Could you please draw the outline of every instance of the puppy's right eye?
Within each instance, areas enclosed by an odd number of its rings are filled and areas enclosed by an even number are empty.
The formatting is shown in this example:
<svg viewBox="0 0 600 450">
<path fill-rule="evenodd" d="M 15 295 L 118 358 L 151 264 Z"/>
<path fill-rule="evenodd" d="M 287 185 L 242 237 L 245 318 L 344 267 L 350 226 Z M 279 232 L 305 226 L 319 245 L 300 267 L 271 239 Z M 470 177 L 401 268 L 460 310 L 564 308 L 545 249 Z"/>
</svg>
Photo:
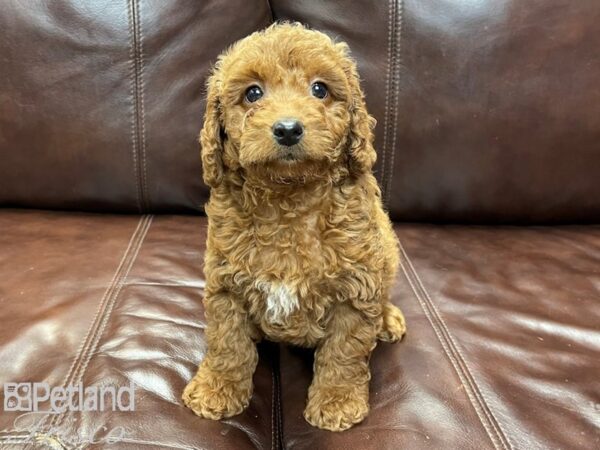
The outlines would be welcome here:
<svg viewBox="0 0 600 450">
<path fill-rule="evenodd" d="M 261 98 L 264 95 L 262 90 L 259 86 L 255 85 L 251 86 L 246 90 L 245 97 L 246 100 L 251 103 L 255 102 Z"/>
</svg>

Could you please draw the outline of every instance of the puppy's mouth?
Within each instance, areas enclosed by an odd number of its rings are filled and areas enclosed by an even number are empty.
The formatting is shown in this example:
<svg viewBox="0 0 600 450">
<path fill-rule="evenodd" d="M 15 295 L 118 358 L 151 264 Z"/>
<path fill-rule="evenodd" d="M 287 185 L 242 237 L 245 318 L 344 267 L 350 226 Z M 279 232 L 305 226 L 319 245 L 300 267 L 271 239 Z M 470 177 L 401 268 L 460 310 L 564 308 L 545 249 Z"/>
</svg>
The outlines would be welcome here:
<svg viewBox="0 0 600 450">
<path fill-rule="evenodd" d="M 281 162 L 290 164 L 296 162 L 303 161 L 306 157 L 305 152 L 298 146 L 291 147 L 279 147 L 277 150 L 277 155 L 276 159 Z"/>
</svg>

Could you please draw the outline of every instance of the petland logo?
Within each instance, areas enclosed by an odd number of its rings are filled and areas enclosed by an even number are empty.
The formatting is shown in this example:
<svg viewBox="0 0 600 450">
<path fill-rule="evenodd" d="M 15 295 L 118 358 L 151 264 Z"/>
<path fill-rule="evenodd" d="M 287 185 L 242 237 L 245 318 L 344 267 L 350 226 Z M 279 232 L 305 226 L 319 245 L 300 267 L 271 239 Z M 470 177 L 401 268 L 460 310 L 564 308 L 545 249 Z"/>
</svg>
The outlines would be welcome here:
<svg viewBox="0 0 600 450">
<path fill-rule="evenodd" d="M 47 383 L 33 383 L 27 382 L 23 383 L 4 383 L 4 412 L 38 412 L 58 414 L 68 411 L 79 411 L 83 412 L 98 411 L 135 411 L 135 386 L 132 382 L 129 386 L 120 387 L 110 386 L 94 387 L 84 387 L 81 383 L 64 387 L 52 387 Z M 48 402 L 49 409 L 44 410 L 40 408 Z"/>
</svg>

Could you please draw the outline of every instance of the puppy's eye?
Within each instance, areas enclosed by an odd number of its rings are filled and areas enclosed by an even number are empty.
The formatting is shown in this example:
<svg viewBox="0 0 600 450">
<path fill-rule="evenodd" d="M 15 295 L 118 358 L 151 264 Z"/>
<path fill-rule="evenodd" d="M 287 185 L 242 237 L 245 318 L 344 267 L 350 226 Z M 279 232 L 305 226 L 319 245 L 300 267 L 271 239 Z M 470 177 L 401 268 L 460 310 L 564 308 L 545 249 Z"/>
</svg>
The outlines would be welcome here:
<svg viewBox="0 0 600 450">
<path fill-rule="evenodd" d="M 245 97 L 246 100 L 251 103 L 255 102 L 261 98 L 264 95 L 262 90 L 259 86 L 255 85 L 251 86 L 246 90 Z"/>
<path fill-rule="evenodd" d="M 328 92 L 327 88 L 325 84 L 321 82 L 316 82 L 311 85 L 311 94 L 315 97 L 321 99 L 325 98 L 327 96 Z"/>
</svg>

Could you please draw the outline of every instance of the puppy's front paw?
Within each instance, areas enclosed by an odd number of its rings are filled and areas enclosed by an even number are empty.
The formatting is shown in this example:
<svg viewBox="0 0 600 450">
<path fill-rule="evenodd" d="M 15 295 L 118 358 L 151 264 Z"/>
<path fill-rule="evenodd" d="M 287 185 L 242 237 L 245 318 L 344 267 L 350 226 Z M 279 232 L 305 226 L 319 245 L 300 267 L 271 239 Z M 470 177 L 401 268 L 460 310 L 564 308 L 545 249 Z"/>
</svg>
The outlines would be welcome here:
<svg viewBox="0 0 600 450">
<path fill-rule="evenodd" d="M 362 421 L 367 415 L 369 411 L 368 396 L 368 386 L 328 387 L 323 386 L 319 387 L 311 387 L 309 394 L 309 399 L 304 412 L 304 418 L 312 425 L 324 429 L 332 431 L 343 431 Z"/>
<path fill-rule="evenodd" d="M 377 336 L 378 339 L 384 342 L 388 342 L 392 343 L 401 340 L 406 332 L 406 324 L 404 316 L 400 309 L 390 303 L 389 303 L 384 306 L 383 317 L 383 325 L 382 329 Z"/>
<path fill-rule="evenodd" d="M 230 417 L 239 414 L 248 406 L 252 393 L 252 379 L 234 382 L 225 380 L 217 374 L 213 374 L 208 370 L 202 368 L 191 381 L 187 385 L 183 393 L 182 398 L 186 406 L 190 408 L 197 415 L 208 419 L 217 420 Z"/>
</svg>

